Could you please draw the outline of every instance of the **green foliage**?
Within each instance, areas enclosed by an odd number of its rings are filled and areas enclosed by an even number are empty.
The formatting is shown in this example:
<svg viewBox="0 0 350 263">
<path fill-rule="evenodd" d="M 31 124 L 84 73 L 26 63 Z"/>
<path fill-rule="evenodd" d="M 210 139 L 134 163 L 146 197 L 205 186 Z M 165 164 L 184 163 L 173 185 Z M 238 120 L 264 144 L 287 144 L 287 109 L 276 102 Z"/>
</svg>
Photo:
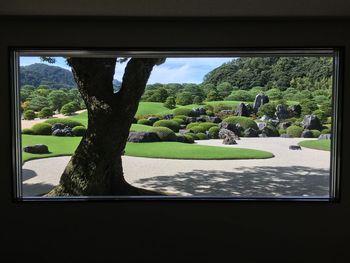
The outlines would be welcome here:
<svg viewBox="0 0 350 263">
<path fill-rule="evenodd" d="M 42 108 L 47 107 L 49 106 L 49 102 L 47 98 L 43 96 L 35 96 L 30 100 L 30 104 L 29 105 L 30 109 L 31 109 L 35 111 L 40 111 Z"/>
<path fill-rule="evenodd" d="M 235 124 L 240 124 L 240 125 L 244 130 L 250 128 L 257 130 L 258 130 L 258 127 L 255 121 L 248 117 L 238 116 L 232 116 L 234 117 L 229 117 L 224 119 L 223 121 Z"/>
<path fill-rule="evenodd" d="M 48 123 L 38 123 L 34 125 L 33 124 L 32 130 L 35 135 L 51 135 L 51 127 L 53 126 Z"/>
<path fill-rule="evenodd" d="M 211 127 L 214 127 L 219 126 L 217 124 L 209 122 L 202 122 L 204 123 L 200 123 L 199 126 L 205 128 L 207 132 Z"/>
<path fill-rule="evenodd" d="M 321 134 L 331 134 L 332 132 L 330 128 L 325 128 L 327 129 L 323 129 L 321 132 Z"/>
<path fill-rule="evenodd" d="M 210 137 L 214 139 L 218 139 L 218 135 L 220 130 L 220 128 L 216 126 L 213 126 L 215 127 L 211 127 L 209 130 L 209 133 Z"/>
<path fill-rule="evenodd" d="M 195 126 L 199 126 L 200 122 L 192 122 L 194 123 L 189 123 L 186 127 L 186 129 L 190 129 Z"/>
<path fill-rule="evenodd" d="M 184 122 L 186 120 L 187 116 L 183 115 L 175 115 L 174 119 L 175 118 L 178 119 L 182 119 Z"/>
<path fill-rule="evenodd" d="M 277 88 L 273 88 L 269 90 L 265 93 L 269 98 L 271 100 L 276 100 L 281 99 L 283 98 L 283 94 L 281 90 Z"/>
<path fill-rule="evenodd" d="M 194 143 L 194 141 L 193 137 L 187 134 L 184 134 L 183 136 L 185 139 L 185 141 L 183 142 L 188 143 Z"/>
<path fill-rule="evenodd" d="M 32 110 L 26 110 L 23 114 L 23 118 L 26 120 L 33 120 L 36 116 L 35 112 Z"/>
<path fill-rule="evenodd" d="M 41 118 L 48 118 L 53 116 L 53 110 L 52 112 L 51 108 L 47 107 L 43 107 L 45 108 L 42 108 L 40 112 L 38 113 L 38 117 Z"/>
<path fill-rule="evenodd" d="M 209 101 L 216 101 L 221 100 L 224 98 L 222 97 L 221 97 L 217 90 L 211 90 L 207 95 L 207 96 L 206 100 Z"/>
<path fill-rule="evenodd" d="M 198 105 L 202 104 L 203 100 L 200 96 L 195 96 L 193 100 L 193 104 L 198 104 Z"/>
<path fill-rule="evenodd" d="M 282 134 L 286 134 L 286 129 L 279 129 L 278 131 L 280 135 Z"/>
<path fill-rule="evenodd" d="M 226 100 L 243 101 L 250 101 L 250 102 L 254 101 L 256 94 L 254 95 L 253 93 L 246 90 L 234 90 L 226 99 Z"/>
<path fill-rule="evenodd" d="M 323 123 L 327 122 L 327 118 L 328 118 L 327 114 L 323 111 L 319 109 L 316 110 L 312 113 L 317 116 L 320 120 Z"/>
<path fill-rule="evenodd" d="M 196 134 L 200 141 L 201 140 L 207 140 L 208 138 L 208 136 L 204 133 L 198 133 Z"/>
<path fill-rule="evenodd" d="M 223 82 L 218 85 L 217 86 L 216 88 L 218 93 L 221 98 L 224 98 L 228 96 L 231 92 L 233 88 L 232 85 L 228 82 Z"/>
<path fill-rule="evenodd" d="M 188 105 L 193 103 L 193 95 L 189 92 L 181 92 L 176 95 L 176 100 L 175 98 L 176 104 L 181 105 Z"/>
<path fill-rule="evenodd" d="M 206 110 L 206 115 L 209 116 L 214 116 L 214 115 L 213 111 L 209 110 Z"/>
<path fill-rule="evenodd" d="M 292 137 L 299 138 L 301 135 L 303 131 L 303 128 L 295 125 L 291 125 L 293 126 L 288 127 L 286 131 L 288 135 L 291 135 Z"/>
<path fill-rule="evenodd" d="M 137 121 L 137 124 L 145 125 L 152 126 L 152 122 L 147 119 L 141 119 Z"/>
<path fill-rule="evenodd" d="M 22 131 L 22 134 L 33 135 L 34 135 L 34 131 L 33 130 L 28 128 L 24 128 Z"/>
<path fill-rule="evenodd" d="M 173 114 L 176 116 L 180 115 L 185 116 L 190 116 L 192 112 L 192 110 L 188 108 L 180 107 L 181 108 L 177 108 L 173 110 Z"/>
<path fill-rule="evenodd" d="M 313 113 L 314 111 L 318 109 L 318 107 L 317 103 L 311 100 L 307 100 L 305 99 L 301 101 L 300 100 L 300 104 L 302 108 L 302 115 L 309 115 Z"/>
<path fill-rule="evenodd" d="M 172 121 L 174 121 L 178 123 L 179 125 L 184 124 L 185 121 L 181 118 L 176 118 L 178 117 L 172 119 Z"/>
<path fill-rule="evenodd" d="M 74 104 L 70 102 L 71 103 L 68 103 L 62 106 L 60 113 L 61 111 L 61 114 L 67 115 L 70 115 L 76 111 L 76 108 Z"/>
<path fill-rule="evenodd" d="M 153 132 L 157 133 L 157 134 L 162 141 L 175 141 L 176 139 L 176 135 L 174 131 L 166 127 L 154 127 L 150 129 L 150 132 Z"/>
<path fill-rule="evenodd" d="M 53 118 L 45 121 L 44 123 L 47 123 L 53 125 L 57 123 L 60 123 L 66 126 L 73 128 L 77 126 L 84 126 L 81 122 L 77 121 L 67 118 Z"/>
<path fill-rule="evenodd" d="M 271 102 L 270 102 L 261 106 L 258 111 L 257 115 L 260 117 L 263 117 L 261 116 L 265 115 L 272 118 L 273 117 L 275 116 L 276 108 L 276 104 Z"/>
<path fill-rule="evenodd" d="M 83 126 L 77 126 L 73 128 L 72 131 L 75 136 L 83 136 L 85 134 L 86 130 L 87 129 Z"/>
<path fill-rule="evenodd" d="M 163 105 L 165 105 L 163 106 L 169 109 L 174 109 L 176 106 L 176 102 L 174 97 L 173 96 L 169 96 L 166 100 Z"/>
<path fill-rule="evenodd" d="M 201 133 L 205 133 L 206 131 L 206 129 L 205 128 L 198 125 L 199 126 L 194 126 L 190 128 L 191 132 L 195 133 L 196 134 Z"/>
<path fill-rule="evenodd" d="M 309 130 L 312 132 L 313 136 L 313 138 L 318 138 L 320 136 L 321 132 L 317 130 Z"/>
<path fill-rule="evenodd" d="M 180 126 L 176 121 L 170 120 L 158 120 L 160 121 L 156 121 L 153 125 L 155 127 L 166 127 L 174 131 L 174 132 L 178 132 L 180 127 Z"/>
<path fill-rule="evenodd" d="M 199 137 L 195 134 L 191 132 L 190 133 L 186 133 L 186 135 L 190 137 L 194 140 L 199 140 Z"/>
</svg>

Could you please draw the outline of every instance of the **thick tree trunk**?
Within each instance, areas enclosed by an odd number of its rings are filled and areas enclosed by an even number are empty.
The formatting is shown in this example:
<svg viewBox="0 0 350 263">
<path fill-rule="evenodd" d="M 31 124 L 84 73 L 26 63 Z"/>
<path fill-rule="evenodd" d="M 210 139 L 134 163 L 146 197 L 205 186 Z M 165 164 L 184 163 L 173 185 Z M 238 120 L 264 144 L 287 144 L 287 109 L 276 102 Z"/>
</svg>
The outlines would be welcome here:
<svg viewBox="0 0 350 263">
<path fill-rule="evenodd" d="M 146 84 L 154 65 L 162 63 L 164 60 L 156 58 L 133 58 L 129 60 L 124 73 L 121 89 L 118 93 L 114 93 L 112 84 L 116 62 L 116 58 L 69 58 L 68 62 L 71 67 L 80 92 L 85 102 L 88 113 L 88 128 L 73 156 L 62 174 L 59 185 L 52 190 L 48 195 L 53 196 L 71 195 L 76 196 L 121 195 L 157 194 L 156 192 L 140 189 L 132 186 L 124 180 L 121 155 L 125 147 L 130 127 Z"/>
</svg>

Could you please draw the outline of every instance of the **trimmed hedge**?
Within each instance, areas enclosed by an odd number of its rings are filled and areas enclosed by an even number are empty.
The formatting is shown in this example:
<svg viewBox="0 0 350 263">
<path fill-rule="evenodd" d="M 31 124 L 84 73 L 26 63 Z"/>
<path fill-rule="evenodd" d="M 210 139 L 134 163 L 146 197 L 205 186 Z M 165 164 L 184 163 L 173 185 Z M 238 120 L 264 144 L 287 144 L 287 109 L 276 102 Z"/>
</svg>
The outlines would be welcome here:
<svg viewBox="0 0 350 263">
<path fill-rule="evenodd" d="M 291 135 L 293 137 L 300 137 L 303 131 L 303 128 L 299 126 L 293 125 L 289 127 L 288 127 L 286 131 L 288 135 Z"/>
<path fill-rule="evenodd" d="M 217 127 L 218 125 L 214 123 L 208 122 L 202 122 L 204 123 L 200 123 L 199 126 L 205 128 L 207 132 L 211 127 Z"/>
<path fill-rule="evenodd" d="M 248 117 L 238 116 L 234 116 L 226 118 L 223 121 L 230 123 L 237 124 L 239 124 L 244 130 L 250 128 L 257 130 L 258 130 L 258 127 L 255 121 Z"/>
<path fill-rule="evenodd" d="M 204 133 L 198 133 L 196 134 L 200 141 L 201 140 L 207 140 L 208 138 L 208 136 Z"/>
<path fill-rule="evenodd" d="M 194 138 L 191 136 L 187 134 L 182 135 L 184 136 L 185 140 L 184 142 L 187 143 L 194 143 Z"/>
<path fill-rule="evenodd" d="M 192 122 L 194 123 L 189 123 L 186 127 L 186 129 L 190 129 L 195 126 L 197 126 L 201 123 L 199 122 Z"/>
<path fill-rule="evenodd" d="M 186 133 L 187 136 L 189 136 L 194 140 L 199 140 L 199 138 L 196 134 L 192 133 Z"/>
<path fill-rule="evenodd" d="M 77 121 L 69 119 L 70 118 L 53 118 L 45 121 L 44 123 L 47 123 L 53 125 L 57 123 L 60 123 L 71 128 L 73 128 L 77 126 L 84 126 L 83 124 Z"/>
<path fill-rule="evenodd" d="M 178 123 L 179 125 L 184 124 L 185 121 L 183 119 L 179 118 L 178 119 L 176 115 L 176 118 L 172 119 L 172 121 L 174 121 Z"/>
<path fill-rule="evenodd" d="M 193 115 L 193 113 L 192 109 L 185 108 L 183 107 L 179 107 L 181 108 L 177 108 L 173 110 L 173 114 L 176 116 L 178 115 L 189 116 Z"/>
<path fill-rule="evenodd" d="M 218 139 L 219 138 L 218 136 L 220 129 L 219 127 L 215 126 L 213 127 L 211 127 L 208 132 L 209 132 L 210 137 L 214 139 Z"/>
<path fill-rule="evenodd" d="M 191 131 L 196 134 L 199 133 L 205 133 L 206 131 L 206 129 L 205 128 L 198 125 L 199 126 L 194 126 L 190 128 Z"/>
<path fill-rule="evenodd" d="M 48 118 L 53 116 L 53 111 L 48 107 L 44 107 L 44 109 L 43 107 L 39 113 L 38 112 L 38 117 L 42 119 L 43 118 Z"/>
<path fill-rule="evenodd" d="M 280 135 L 282 134 L 286 134 L 286 130 L 284 129 L 279 129 L 278 131 Z"/>
<path fill-rule="evenodd" d="M 35 119 L 36 115 L 34 111 L 32 110 L 26 110 L 23 114 L 23 118 L 26 120 L 31 120 Z"/>
<path fill-rule="evenodd" d="M 51 135 L 52 131 L 51 132 L 52 125 L 48 123 L 38 123 L 36 124 L 31 128 L 34 134 L 37 135 Z"/>
<path fill-rule="evenodd" d="M 157 133 L 157 134 L 162 141 L 176 141 L 176 137 L 177 139 L 175 132 L 170 129 L 166 127 L 154 127 L 150 129 L 150 132 L 154 132 Z"/>
<path fill-rule="evenodd" d="M 160 121 L 156 121 L 153 125 L 153 127 L 165 127 L 170 129 L 175 132 L 178 132 L 180 128 L 180 126 L 176 121 L 170 120 L 158 120 Z"/>
<path fill-rule="evenodd" d="M 314 138 L 318 138 L 320 136 L 321 132 L 318 130 L 310 130 L 311 133 L 312 131 L 313 137 Z"/>
<path fill-rule="evenodd" d="M 141 119 L 137 121 L 137 124 L 148 125 L 148 126 L 152 126 L 152 122 L 147 119 Z"/>
<path fill-rule="evenodd" d="M 323 129 L 321 132 L 321 134 L 331 134 L 332 133 L 331 129 L 327 128 L 328 129 Z"/>
<path fill-rule="evenodd" d="M 33 135 L 34 135 L 34 131 L 33 130 L 28 128 L 24 128 L 22 131 L 22 134 Z"/>
<path fill-rule="evenodd" d="M 86 130 L 87 129 L 83 126 L 77 126 L 73 128 L 72 131 L 75 137 L 76 136 L 83 136 L 85 134 Z"/>
<path fill-rule="evenodd" d="M 182 115 L 177 115 L 173 118 L 180 119 L 181 119 L 185 121 L 187 117 L 188 116 Z"/>
</svg>

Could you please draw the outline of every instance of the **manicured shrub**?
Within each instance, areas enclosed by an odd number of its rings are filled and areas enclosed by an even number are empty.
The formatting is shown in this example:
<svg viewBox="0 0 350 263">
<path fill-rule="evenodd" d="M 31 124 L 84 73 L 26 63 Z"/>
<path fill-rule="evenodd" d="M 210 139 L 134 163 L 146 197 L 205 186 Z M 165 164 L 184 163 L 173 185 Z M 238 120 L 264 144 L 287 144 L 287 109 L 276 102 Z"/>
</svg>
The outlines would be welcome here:
<svg viewBox="0 0 350 263">
<path fill-rule="evenodd" d="M 303 131 L 303 128 L 295 125 L 291 125 L 293 126 L 288 127 L 286 131 L 288 135 L 291 135 L 293 137 L 300 137 Z"/>
<path fill-rule="evenodd" d="M 38 123 L 36 124 L 31 128 L 34 134 L 37 135 L 51 135 L 51 129 L 52 125 L 48 123 Z"/>
<path fill-rule="evenodd" d="M 40 112 L 38 113 L 38 117 L 41 118 L 48 118 L 53 116 L 53 110 L 52 112 L 51 108 L 47 107 L 43 107 L 45 108 L 42 108 Z"/>
<path fill-rule="evenodd" d="M 262 129 L 262 133 L 269 137 L 276 137 L 280 136 L 280 134 L 278 130 L 273 126 L 269 124 L 267 126 Z"/>
<path fill-rule="evenodd" d="M 207 130 L 203 127 L 199 126 L 194 126 L 190 128 L 191 132 L 196 133 L 194 134 L 201 133 L 205 133 L 206 131 Z"/>
<path fill-rule="evenodd" d="M 183 119 L 179 118 L 175 117 L 177 118 L 173 118 L 172 121 L 174 121 L 178 123 L 179 125 L 184 124 L 185 121 Z"/>
<path fill-rule="evenodd" d="M 211 127 L 208 132 L 209 132 L 210 137 L 214 139 L 218 139 L 218 135 L 220 130 L 220 128 L 216 126 L 212 127 Z"/>
<path fill-rule="evenodd" d="M 23 118 L 26 120 L 31 120 L 35 119 L 36 115 L 34 111 L 32 110 L 26 110 L 23 114 Z"/>
<path fill-rule="evenodd" d="M 177 115 L 173 118 L 180 119 L 181 119 L 185 121 L 187 117 L 188 116 L 182 115 Z"/>
<path fill-rule="evenodd" d="M 257 130 L 258 130 L 258 127 L 255 121 L 254 121 L 248 117 L 238 116 L 234 116 L 226 118 L 225 117 L 224 121 L 235 124 L 239 124 L 244 130 L 250 128 Z"/>
<path fill-rule="evenodd" d="M 192 122 L 194 123 L 189 123 L 186 127 L 186 129 L 190 129 L 195 126 L 197 126 L 201 123 L 199 122 Z"/>
<path fill-rule="evenodd" d="M 187 134 L 182 135 L 184 136 L 185 140 L 184 142 L 187 143 L 194 143 L 194 138 L 191 136 Z"/>
<path fill-rule="evenodd" d="M 201 140 L 207 140 L 208 138 L 208 136 L 204 133 L 198 133 L 196 134 L 200 141 Z"/>
<path fill-rule="evenodd" d="M 76 111 L 76 108 L 74 104 L 72 103 L 68 103 L 64 105 L 63 105 L 60 111 L 60 113 L 66 115 L 70 115 Z"/>
<path fill-rule="evenodd" d="M 200 123 L 199 126 L 205 128 L 207 132 L 211 127 L 219 126 L 217 124 L 209 122 L 202 122 L 204 123 Z"/>
<path fill-rule="evenodd" d="M 22 131 L 22 134 L 33 135 L 34 135 L 34 131 L 33 130 L 28 128 L 24 128 Z"/>
<path fill-rule="evenodd" d="M 206 110 L 206 115 L 210 116 L 214 116 L 214 115 L 213 111 L 209 110 Z"/>
<path fill-rule="evenodd" d="M 280 135 L 282 134 L 286 134 L 286 130 L 284 129 L 279 129 L 278 131 Z"/>
<path fill-rule="evenodd" d="M 265 115 L 271 118 L 275 116 L 276 108 L 276 104 L 271 102 L 263 105 L 259 108 L 257 115 L 260 117 L 264 116 Z"/>
<path fill-rule="evenodd" d="M 173 114 L 176 116 L 178 115 L 189 116 L 193 115 L 193 111 L 190 109 L 182 107 L 178 108 L 177 108 L 173 110 Z"/>
<path fill-rule="evenodd" d="M 47 123 L 53 125 L 57 123 L 60 123 L 66 126 L 73 128 L 77 126 L 84 126 L 83 124 L 77 121 L 69 119 L 70 118 L 52 118 L 54 119 L 49 119 L 44 122 L 45 123 Z"/>
<path fill-rule="evenodd" d="M 141 119 L 137 121 L 137 124 L 148 125 L 148 126 L 152 126 L 152 122 L 147 119 Z"/>
<path fill-rule="evenodd" d="M 199 138 L 196 134 L 192 133 L 186 133 L 187 136 L 189 136 L 194 140 L 199 140 Z"/>
<path fill-rule="evenodd" d="M 170 120 L 158 120 L 160 121 L 156 121 L 153 125 L 155 127 L 166 127 L 174 131 L 174 132 L 178 132 L 180 127 L 180 126 L 176 121 Z"/>
<path fill-rule="evenodd" d="M 154 132 L 157 133 L 157 134 L 162 141 L 176 141 L 176 136 L 175 132 L 170 129 L 166 127 L 155 127 L 151 128 L 150 132 Z"/>
<path fill-rule="evenodd" d="M 332 133 L 331 129 L 327 128 L 328 129 L 323 129 L 321 132 L 321 134 L 328 134 Z"/>
<path fill-rule="evenodd" d="M 165 105 L 163 106 L 169 109 L 174 109 L 176 106 L 176 102 L 174 97 L 173 96 L 169 96 L 166 100 L 163 105 Z"/>
<path fill-rule="evenodd" d="M 77 126 L 73 128 L 72 131 L 75 137 L 76 136 L 83 136 L 85 134 L 86 130 L 87 129 L 83 126 Z"/>
</svg>

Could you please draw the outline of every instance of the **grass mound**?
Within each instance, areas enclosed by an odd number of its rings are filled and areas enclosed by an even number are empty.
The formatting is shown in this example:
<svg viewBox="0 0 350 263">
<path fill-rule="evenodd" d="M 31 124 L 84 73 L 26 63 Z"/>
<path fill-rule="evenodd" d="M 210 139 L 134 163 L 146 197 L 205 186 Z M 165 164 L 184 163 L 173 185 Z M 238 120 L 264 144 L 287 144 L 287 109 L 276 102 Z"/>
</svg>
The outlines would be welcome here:
<svg viewBox="0 0 350 263">
<path fill-rule="evenodd" d="M 330 151 L 331 145 L 331 141 L 329 140 L 307 140 L 299 142 L 299 145 L 303 147 L 319 150 Z"/>
</svg>

